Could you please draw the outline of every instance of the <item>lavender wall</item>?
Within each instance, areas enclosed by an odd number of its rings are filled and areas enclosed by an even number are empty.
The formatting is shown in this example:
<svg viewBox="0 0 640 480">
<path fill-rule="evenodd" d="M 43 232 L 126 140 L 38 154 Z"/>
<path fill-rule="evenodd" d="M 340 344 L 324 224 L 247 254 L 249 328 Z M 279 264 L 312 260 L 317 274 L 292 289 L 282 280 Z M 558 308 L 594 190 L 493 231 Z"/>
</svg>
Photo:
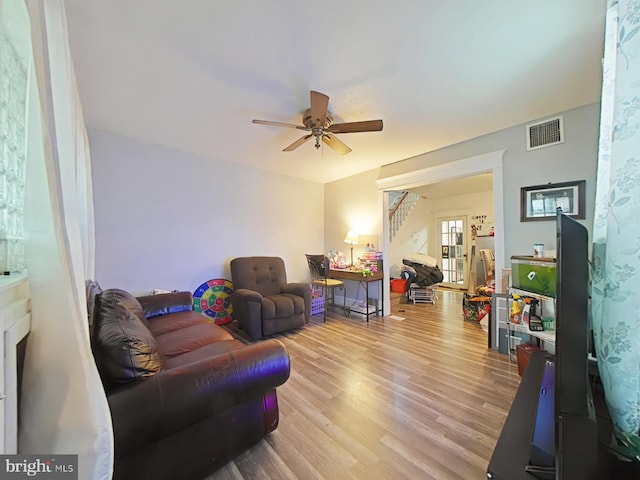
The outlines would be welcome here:
<svg viewBox="0 0 640 480">
<path fill-rule="evenodd" d="M 300 180 L 142 142 L 99 130 L 89 130 L 92 161 L 96 238 L 96 279 L 104 288 L 115 287 L 126 289 L 137 294 L 156 288 L 194 291 L 201 283 L 213 278 L 230 278 L 228 261 L 235 256 L 271 255 L 284 257 L 289 281 L 308 281 L 308 270 L 304 253 L 324 251 L 323 185 Z"/>
</svg>

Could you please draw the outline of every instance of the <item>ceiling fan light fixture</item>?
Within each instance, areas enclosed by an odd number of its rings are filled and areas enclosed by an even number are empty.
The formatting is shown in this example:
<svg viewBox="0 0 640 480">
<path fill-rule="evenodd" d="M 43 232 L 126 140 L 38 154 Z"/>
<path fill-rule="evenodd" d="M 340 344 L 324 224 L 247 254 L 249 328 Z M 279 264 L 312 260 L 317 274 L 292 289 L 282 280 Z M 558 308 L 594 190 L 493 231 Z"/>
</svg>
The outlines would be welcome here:
<svg viewBox="0 0 640 480">
<path fill-rule="evenodd" d="M 349 147 L 335 136 L 335 134 L 382 131 L 382 120 L 374 120 L 334 124 L 332 115 L 328 111 L 329 96 L 316 91 L 310 91 L 310 97 L 311 107 L 304 112 L 302 120 L 303 126 L 279 122 L 252 119 L 252 123 L 293 128 L 311 132 L 287 147 L 282 151 L 293 151 L 312 137 L 316 138 L 315 145 L 316 149 L 320 149 L 321 141 L 325 143 L 339 154 L 344 155 L 352 151 Z"/>
</svg>

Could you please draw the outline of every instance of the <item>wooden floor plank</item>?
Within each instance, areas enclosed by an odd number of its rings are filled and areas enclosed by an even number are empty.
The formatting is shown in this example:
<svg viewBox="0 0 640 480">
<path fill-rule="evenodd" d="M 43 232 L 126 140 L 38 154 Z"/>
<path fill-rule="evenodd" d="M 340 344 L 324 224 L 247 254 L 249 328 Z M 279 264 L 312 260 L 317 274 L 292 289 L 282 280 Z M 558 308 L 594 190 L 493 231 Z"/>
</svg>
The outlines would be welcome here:
<svg viewBox="0 0 640 480">
<path fill-rule="evenodd" d="M 392 314 L 403 319 L 371 317 L 369 323 L 360 315 L 343 316 L 339 309 L 329 310 L 326 324 L 317 314 L 305 328 L 275 336 L 287 346 L 291 360 L 291 377 L 278 391 L 280 422 L 278 429 L 261 442 L 212 475 L 206 480 L 311 479 L 423 479 L 452 480 L 482 478 L 520 379 L 516 365 L 505 356 L 487 347 L 487 334 L 478 323 L 464 321 L 462 314 L 462 294 L 452 291 L 439 291 L 436 305 L 392 302 Z"/>
</svg>

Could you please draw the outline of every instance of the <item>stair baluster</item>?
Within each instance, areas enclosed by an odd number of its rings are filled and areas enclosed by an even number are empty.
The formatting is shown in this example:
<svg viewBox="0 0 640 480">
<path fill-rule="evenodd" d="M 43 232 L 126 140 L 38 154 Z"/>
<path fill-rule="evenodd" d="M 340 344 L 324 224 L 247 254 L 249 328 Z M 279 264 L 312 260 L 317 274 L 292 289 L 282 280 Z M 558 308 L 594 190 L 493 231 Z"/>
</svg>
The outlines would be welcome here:
<svg viewBox="0 0 640 480">
<path fill-rule="evenodd" d="M 419 195 L 412 192 L 405 191 L 399 199 L 391 206 L 391 210 L 389 214 L 390 236 L 389 240 L 392 241 L 396 234 L 398 232 L 404 221 L 411 211 L 419 199 Z"/>
</svg>

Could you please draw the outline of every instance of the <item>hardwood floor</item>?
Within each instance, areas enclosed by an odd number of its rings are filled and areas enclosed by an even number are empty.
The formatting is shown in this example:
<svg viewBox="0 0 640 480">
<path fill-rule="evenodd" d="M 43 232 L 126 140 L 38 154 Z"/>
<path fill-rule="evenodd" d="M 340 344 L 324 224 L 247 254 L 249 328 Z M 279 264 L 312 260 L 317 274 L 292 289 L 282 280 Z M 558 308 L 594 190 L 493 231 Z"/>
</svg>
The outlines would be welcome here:
<svg viewBox="0 0 640 480">
<path fill-rule="evenodd" d="M 486 478 L 486 468 L 494 446 L 520 380 L 515 363 L 510 364 L 507 357 L 487 348 L 487 335 L 478 324 L 463 321 L 460 292 L 439 291 L 437 305 L 392 303 L 392 314 L 405 319 L 371 317 L 369 324 L 361 315 L 341 316 L 334 310 L 325 324 L 318 314 L 301 330 L 277 337 L 285 343 L 291 358 L 291 377 L 278 391 L 281 424 L 267 438 L 212 475 L 206 480 L 251 479 L 457 479 L 466 480 Z"/>
</svg>

